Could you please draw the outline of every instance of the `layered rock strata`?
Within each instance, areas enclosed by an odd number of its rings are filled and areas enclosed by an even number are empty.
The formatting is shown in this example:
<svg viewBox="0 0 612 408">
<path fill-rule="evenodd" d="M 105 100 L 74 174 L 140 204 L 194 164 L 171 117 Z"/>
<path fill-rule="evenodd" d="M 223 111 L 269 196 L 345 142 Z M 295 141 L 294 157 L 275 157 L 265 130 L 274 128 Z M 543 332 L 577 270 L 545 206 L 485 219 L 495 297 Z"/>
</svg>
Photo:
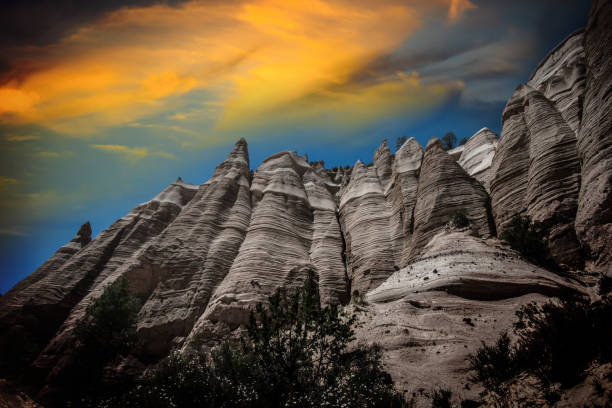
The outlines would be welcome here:
<svg viewBox="0 0 612 408">
<path fill-rule="evenodd" d="M 491 343 L 511 327 L 520 306 L 532 301 L 545 302 L 549 297 L 582 292 L 581 287 L 555 274 L 526 262 L 515 252 L 504 246 L 498 240 L 477 238 L 468 231 L 444 230 L 433 237 L 423 250 L 421 257 L 395 273 L 366 296 L 367 304 L 353 308 L 359 319 L 355 334 L 360 341 L 379 344 L 382 348 L 384 365 L 393 378 L 398 389 L 406 391 L 408 396 L 417 396 L 417 406 L 431 406 L 431 399 L 419 393 L 419 389 L 431 390 L 439 387 L 450 390 L 456 395 L 477 400 L 481 388 L 476 384 L 468 384 L 466 373 L 468 355 L 473 354 L 484 342 Z"/>
<path fill-rule="evenodd" d="M 491 174 L 490 169 L 497 145 L 498 141 L 497 135 L 489 129 L 485 127 L 470 137 L 463 147 L 461 154 L 458 160 L 458 164 L 471 176 L 475 178 L 489 191 Z"/>
<path fill-rule="evenodd" d="M 49 331 L 49 335 L 56 333 L 54 337 L 34 363 L 39 371 L 44 372 L 52 368 L 61 357 L 71 349 L 72 344 L 69 340 L 75 325 L 84 315 L 87 306 L 91 300 L 101 294 L 105 286 L 114 280 L 117 268 L 122 268 L 172 222 L 180 212 L 182 208 L 195 195 L 196 187 L 178 180 L 165 189 L 153 199 L 136 207 L 128 214 L 111 225 L 61 267 L 56 270 L 56 274 L 40 281 L 36 285 L 36 295 L 29 301 L 28 308 L 32 303 L 40 312 L 40 319 L 53 326 Z M 54 313 L 55 319 L 50 320 L 49 313 Z"/>
<path fill-rule="evenodd" d="M 250 223 L 243 243 L 237 256 L 226 277 L 214 293 L 192 336 L 212 323 L 225 325 L 233 329 L 247 321 L 250 309 L 258 302 L 264 301 L 278 288 L 292 289 L 299 286 L 304 280 L 309 269 L 313 269 L 318 273 L 322 301 L 337 303 L 345 300 L 347 287 L 342 258 L 342 239 L 335 211 L 336 207 L 332 192 L 338 189 L 325 175 L 318 172 L 294 152 L 281 152 L 266 159 L 255 173 L 251 187 L 253 210 Z"/>
<path fill-rule="evenodd" d="M 414 227 L 409 257 L 413 260 L 420 255 L 421 251 L 434 235 L 441 231 L 457 212 L 463 212 L 468 218 L 472 232 L 481 237 L 489 237 L 494 234 L 489 207 L 489 198 L 484 188 L 478 181 L 467 174 L 459 165 L 444 149 L 440 139 L 434 138 L 429 141 L 425 151 L 422 162 L 414 212 Z"/>
<path fill-rule="evenodd" d="M 552 52 L 540 65 L 527 84 L 519 86 L 507 105 L 502 118 L 502 134 L 492 165 L 491 198 L 498 232 L 502 232 L 516 214 L 529 215 L 533 220 L 541 222 L 549 231 L 549 244 L 553 257 L 557 262 L 574 268 L 580 267 L 582 260 L 581 250 L 574 228 L 580 185 L 580 162 L 576 145 L 577 140 L 575 131 L 580 125 L 581 101 L 584 90 L 584 53 L 581 45 L 583 34 L 579 32 L 569 38 Z"/>
<path fill-rule="evenodd" d="M 588 253 L 590 269 L 612 276 L 610 264 L 612 251 L 612 17 L 612 5 L 610 1 L 597 0 L 593 2 L 588 24 L 584 37 L 587 71 L 586 84 L 581 125 L 578 135 L 578 149 L 582 165 L 581 172 L 581 187 L 575 225 L 579 239 Z"/>
</svg>

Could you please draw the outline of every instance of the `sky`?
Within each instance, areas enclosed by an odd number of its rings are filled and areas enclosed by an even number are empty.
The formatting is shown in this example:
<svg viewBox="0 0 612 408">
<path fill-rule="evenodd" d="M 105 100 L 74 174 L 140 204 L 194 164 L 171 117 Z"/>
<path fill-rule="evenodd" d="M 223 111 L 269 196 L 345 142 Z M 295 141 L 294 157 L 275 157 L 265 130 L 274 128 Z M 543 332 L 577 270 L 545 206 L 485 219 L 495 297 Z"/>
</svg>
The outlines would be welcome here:
<svg viewBox="0 0 612 408">
<path fill-rule="evenodd" d="M 541 59 L 560 41 L 587 23 L 589 0 L 339 0 L 209 0 L 187 1 L 123 0 L 57 1 L 25 0 L 0 4 L 0 294 L 37 268 L 62 245 L 72 238 L 82 223 L 90 220 L 95 235 L 181 176 L 187 182 L 203 184 L 241 136 L 249 143 L 251 168 L 255 169 L 267 156 L 282 150 L 294 150 L 312 160 L 324 160 L 328 167 L 372 161 L 374 151 L 385 137 L 393 150 L 398 136 L 414 137 L 425 146 L 429 138 L 453 131 L 458 138 L 469 137 L 485 125 L 499 134 L 503 108 L 516 87 L 527 80 Z"/>
</svg>

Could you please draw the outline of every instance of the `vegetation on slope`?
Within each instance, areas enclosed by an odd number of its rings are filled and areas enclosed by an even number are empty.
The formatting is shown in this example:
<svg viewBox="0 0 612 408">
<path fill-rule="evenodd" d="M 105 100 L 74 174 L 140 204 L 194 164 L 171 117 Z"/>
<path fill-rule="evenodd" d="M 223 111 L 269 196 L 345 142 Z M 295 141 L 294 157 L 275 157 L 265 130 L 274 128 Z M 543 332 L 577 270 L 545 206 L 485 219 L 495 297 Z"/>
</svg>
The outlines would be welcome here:
<svg viewBox="0 0 612 408">
<path fill-rule="evenodd" d="M 320 306 L 317 280 L 312 270 L 300 291 L 290 294 L 278 291 L 270 297 L 268 305 L 259 304 L 251 314 L 247 329 L 248 335 L 239 345 L 223 344 L 217 348 L 192 350 L 185 353 L 173 353 L 156 367 L 145 374 L 140 384 L 121 396 L 115 396 L 104 401 L 100 406 L 160 407 L 399 407 L 407 405 L 402 396 L 393 389 L 391 378 L 381 367 L 380 350 L 376 347 L 348 346 L 354 339 L 353 325 L 356 317 L 345 316 L 337 305 Z"/>
</svg>

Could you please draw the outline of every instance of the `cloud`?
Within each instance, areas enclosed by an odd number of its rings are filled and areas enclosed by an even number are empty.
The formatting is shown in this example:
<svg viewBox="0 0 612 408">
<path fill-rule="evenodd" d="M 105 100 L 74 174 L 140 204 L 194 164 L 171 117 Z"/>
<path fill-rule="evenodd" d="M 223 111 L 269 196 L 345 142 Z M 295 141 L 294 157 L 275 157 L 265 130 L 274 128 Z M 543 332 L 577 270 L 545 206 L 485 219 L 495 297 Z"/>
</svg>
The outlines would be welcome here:
<svg viewBox="0 0 612 408">
<path fill-rule="evenodd" d="M 17 229 L 11 228 L 0 228 L 0 235 L 17 236 L 27 236 L 27 234 Z"/>
<path fill-rule="evenodd" d="M 90 145 L 95 149 L 101 150 L 109 153 L 116 154 L 120 155 L 132 160 L 136 159 L 136 160 L 144 158 L 148 156 L 155 156 L 162 157 L 170 159 L 176 159 L 176 156 L 170 153 L 162 152 L 150 152 L 148 148 L 142 147 L 130 147 L 123 145 L 99 144 L 94 144 Z"/>
<path fill-rule="evenodd" d="M 19 142 L 32 141 L 40 139 L 40 137 L 35 135 L 10 135 L 5 138 L 6 141 L 11 142 Z"/>
<path fill-rule="evenodd" d="M 451 0 L 451 2 L 448 13 L 448 17 L 451 22 L 455 22 L 466 10 L 478 8 L 469 0 Z"/>
<path fill-rule="evenodd" d="M 34 156 L 44 158 L 58 158 L 62 156 L 62 154 L 55 152 L 42 151 L 34 154 Z"/>
<path fill-rule="evenodd" d="M 18 184 L 18 180 L 14 178 L 0 176 L 0 192 L 4 192 L 5 191 L 11 186 L 17 185 Z"/>
<path fill-rule="evenodd" d="M 10 92 L 20 96 L 3 107 L 5 114 L 0 120 L 12 124 L 40 124 L 57 132 L 84 138 L 113 126 L 119 126 L 170 111 L 181 112 L 186 102 L 184 96 L 193 91 L 207 91 L 207 101 L 219 105 L 206 113 L 225 129 L 243 127 L 242 120 L 266 115 L 274 122 L 273 111 L 313 94 L 322 94 L 332 87 L 351 83 L 354 74 L 372 61 L 395 50 L 421 26 L 427 13 L 446 14 L 450 8 L 457 17 L 472 3 L 446 0 L 404 2 L 391 0 L 381 2 L 347 1 L 252 0 L 248 1 L 216 2 L 189 1 L 172 6 L 153 1 L 132 2 L 130 7 L 93 7 L 98 18 L 79 20 L 88 24 L 65 31 L 67 35 L 53 46 L 39 48 L 37 58 L 25 58 L 22 62 L 25 67 L 34 59 L 39 66 L 17 80 L 6 82 L 0 92 Z M 179 113 L 170 119 L 184 121 L 193 117 Z M 355 92 L 355 104 L 359 104 L 359 92 Z"/>
</svg>

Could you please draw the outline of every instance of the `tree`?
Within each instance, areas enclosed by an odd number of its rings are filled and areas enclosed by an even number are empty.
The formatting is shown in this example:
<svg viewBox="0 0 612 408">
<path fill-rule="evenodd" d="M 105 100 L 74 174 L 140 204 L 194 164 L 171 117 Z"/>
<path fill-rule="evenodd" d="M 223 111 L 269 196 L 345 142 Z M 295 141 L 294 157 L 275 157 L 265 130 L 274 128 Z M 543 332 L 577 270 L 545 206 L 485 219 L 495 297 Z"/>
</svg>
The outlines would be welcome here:
<svg viewBox="0 0 612 408">
<path fill-rule="evenodd" d="M 396 151 L 400 149 L 402 145 L 406 142 L 407 138 L 404 134 L 403 136 L 397 138 L 396 143 Z"/>
<path fill-rule="evenodd" d="M 513 249 L 519 252 L 522 256 L 530 261 L 548 269 L 557 270 L 558 267 L 552 258 L 547 242 L 547 238 L 548 232 L 542 223 L 536 221 L 532 221 L 529 216 L 523 216 L 516 214 L 501 235 L 500 238 L 507 242 Z"/>
<path fill-rule="evenodd" d="M 210 351 L 200 349 L 182 354 L 173 354 L 148 375 L 143 383 L 119 400 L 115 399 L 116 406 L 179 407 L 201 406 L 212 407 L 346 407 L 399 407 L 407 406 L 402 396 L 393 389 L 390 376 L 381 369 L 380 350 L 376 347 L 348 346 L 354 339 L 353 325 L 357 317 L 345 315 L 336 304 L 321 307 L 316 276 L 311 270 L 302 288 L 290 294 L 279 290 L 269 297 L 268 305 L 258 304 L 250 315 L 246 339 L 238 346 L 226 342 Z M 114 405 L 105 400 L 106 407 Z"/>
<path fill-rule="evenodd" d="M 469 139 L 464 137 L 465 138 L 460 139 L 459 143 L 457 144 L 460 146 L 465 145 Z"/>
<path fill-rule="evenodd" d="M 452 149 L 455 145 L 457 141 L 457 139 L 454 133 L 452 132 L 447 132 L 442 138 L 441 140 L 443 144 L 445 150 L 449 150 Z"/>
</svg>

